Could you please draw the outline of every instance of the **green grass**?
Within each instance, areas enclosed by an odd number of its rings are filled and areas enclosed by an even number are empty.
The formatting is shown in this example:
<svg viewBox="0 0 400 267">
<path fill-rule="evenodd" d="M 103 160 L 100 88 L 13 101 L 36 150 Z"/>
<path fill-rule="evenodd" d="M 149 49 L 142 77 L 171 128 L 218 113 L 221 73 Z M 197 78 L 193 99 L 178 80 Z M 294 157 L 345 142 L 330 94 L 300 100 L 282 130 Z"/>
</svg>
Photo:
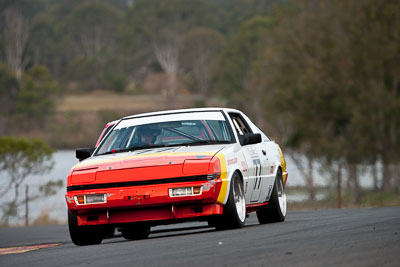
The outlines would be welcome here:
<svg viewBox="0 0 400 267">
<path fill-rule="evenodd" d="M 395 192 L 375 192 L 371 190 L 364 190 L 361 195 L 361 200 L 359 204 L 353 202 L 353 196 L 350 192 L 346 191 L 342 193 L 341 202 L 341 207 L 344 208 L 372 207 L 400 206 L 400 194 Z M 316 193 L 322 193 L 326 196 L 321 200 L 316 200 L 312 201 L 308 200 L 299 202 L 292 202 L 288 203 L 288 210 L 314 210 L 319 209 L 334 208 L 338 207 L 337 201 L 337 197 L 334 188 L 316 188 Z M 285 190 L 287 194 L 306 194 L 307 192 L 304 187 L 289 187 Z"/>
<path fill-rule="evenodd" d="M 400 204 L 400 195 L 399 193 L 391 192 L 364 192 L 362 197 L 361 206 L 370 207 L 392 206 L 399 206 Z"/>
</svg>

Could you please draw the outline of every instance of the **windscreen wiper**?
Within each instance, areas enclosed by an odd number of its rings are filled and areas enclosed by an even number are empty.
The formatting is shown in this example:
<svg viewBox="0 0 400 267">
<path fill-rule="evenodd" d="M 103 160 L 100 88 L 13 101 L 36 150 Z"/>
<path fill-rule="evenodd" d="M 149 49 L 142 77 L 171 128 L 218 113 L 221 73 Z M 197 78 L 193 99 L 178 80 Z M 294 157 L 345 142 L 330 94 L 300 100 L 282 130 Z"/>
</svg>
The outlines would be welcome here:
<svg viewBox="0 0 400 267">
<path fill-rule="evenodd" d="M 144 145 L 136 146 L 126 149 L 128 151 L 133 151 L 143 149 L 151 149 L 156 148 L 165 147 L 168 145 L 164 144 L 159 144 L 155 145 Z"/>
<path fill-rule="evenodd" d="M 97 154 L 97 156 L 102 155 L 113 154 L 115 153 L 130 152 L 137 150 L 144 149 L 150 149 L 154 148 L 165 147 L 169 145 L 161 144 L 159 144 L 157 145 L 152 146 L 148 145 L 144 145 L 136 146 L 128 148 L 120 149 L 112 149 L 111 151 L 107 151 L 107 152 L 101 154 Z"/>
<path fill-rule="evenodd" d="M 213 140 L 197 140 L 199 141 L 188 142 L 190 143 L 186 143 L 180 144 L 183 146 L 201 145 L 204 144 L 226 144 L 230 143 L 229 141 Z"/>
</svg>

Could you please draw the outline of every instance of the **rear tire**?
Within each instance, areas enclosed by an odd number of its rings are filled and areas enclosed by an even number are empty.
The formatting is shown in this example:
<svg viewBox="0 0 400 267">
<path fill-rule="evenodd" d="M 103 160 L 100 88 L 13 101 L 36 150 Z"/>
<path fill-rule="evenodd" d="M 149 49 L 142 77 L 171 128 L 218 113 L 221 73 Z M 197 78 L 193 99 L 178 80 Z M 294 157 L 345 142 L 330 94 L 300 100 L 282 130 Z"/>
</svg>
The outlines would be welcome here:
<svg viewBox="0 0 400 267">
<path fill-rule="evenodd" d="M 149 235 L 150 231 L 150 226 L 143 224 L 134 224 L 126 227 L 123 227 L 121 230 L 122 237 L 128 240 L 136 240 L 147 239 Z"/>
<path fill-rule="evenodd" d="M 244 191 L 243 183 L 239 174 L 236 171 L 231 180 L 229 194 L 227 202 L 224 208 L 223 215 L 216 216 L 211 218 L 208 222 L 210 226 L 214 226 L 217 230 L 230 229 L 241 228 L 245 225 L 246 215 L 246 207 Z"/>
<path fill-rule="evenodd" d="M 68 223 L 70 236 L 73 243 L 78 246 L 90 245 L 99 244 L 101 243 L 104 236 L 104 234 L 102 226 L 79 226 L 77 222 L 77 216 L 73 214 L 68 210 Z"/>
<path fill-rule="evenodd" d="M 257 217 L 260 224 L 263 224 L 277 222 L 283 222 L 286 217 L 286 195 L 284 186 L 283 182 L 282 173 L 280 169 L 278 169 L 272 193 L 268 204 L 257 211 Z"/>
<path fill-rule="evenodd" d="M 104 236 L 105 240 L 107 238 L 113 238 L 114 236 L 115 230 L 115 226 L 111 225 L 108 225 L 104 226 Z"/>
</svg>

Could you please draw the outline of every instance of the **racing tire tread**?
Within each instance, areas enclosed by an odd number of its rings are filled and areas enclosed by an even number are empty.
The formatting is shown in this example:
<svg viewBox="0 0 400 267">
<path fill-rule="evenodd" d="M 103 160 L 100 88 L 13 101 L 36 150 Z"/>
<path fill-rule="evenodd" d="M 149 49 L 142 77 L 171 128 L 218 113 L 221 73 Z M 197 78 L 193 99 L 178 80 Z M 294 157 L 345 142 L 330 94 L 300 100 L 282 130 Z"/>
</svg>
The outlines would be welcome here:
<svg viewBox="0 0 400 267">
<path fill-rule="evenodd" d="M 123 228 L 121 230 L 121 236 L 127 240 L 138 240 L 147 239 L 150 233 L 150 226 L 143 224 L 136 224 L 129 227 Z"/>
<path fill-rule="evenodd" d="M 99 226 L 79 226 L 77 222 L 77 216 L 73 214 L 68 210 L 68 223 L 70 236 L 72 241 L 75 245 L 80 246 L 99 244 L 102 242 L 104 236 L 103 229 Z"/>
<path fill-rule="evenodd" d="M 214 226 L 217 230 L 236 229 L 244 227 L 246 218 L 245 215 L 244 221 L 240 221 L 236 208 L 233 191 L 234 183 L 239 183 L 242 188 L 242 192 L 244 192 L 243 188 L 243 184 L 241 180 L 240 176 L 236 171 L 231 179 L 229 194 L 227 202 L 224 207 L 223 215 L 217 215 L 210 218 L 208 222 L 209 226 Z"/>
<path fill-rule="evenodd" d="M 279 204 L 277 184 L 277 179 L 281 179 L 282 182 L 282 173 L 280 169 L 279 169 L 276 176 L 273 189 L 268 205 L 265 206 L 256 212 L 259 223 L 262 224 L 278 222 L 283 222 L 287 216 L 282 214 L 282 212 Z"/>
</svg>

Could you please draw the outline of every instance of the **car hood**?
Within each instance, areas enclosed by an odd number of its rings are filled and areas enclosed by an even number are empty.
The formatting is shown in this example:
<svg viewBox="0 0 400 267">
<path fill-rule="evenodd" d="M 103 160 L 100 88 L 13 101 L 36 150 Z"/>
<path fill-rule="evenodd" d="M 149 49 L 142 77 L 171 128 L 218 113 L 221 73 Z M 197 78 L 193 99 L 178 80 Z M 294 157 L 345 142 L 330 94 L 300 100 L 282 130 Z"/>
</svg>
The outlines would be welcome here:
<svg viewBox="0 0 400 267">
<path fill-rule="evenodd" d="M 207 173 L 209 165 L 208 164 L 215 155 L 228 145 L 218 145 L 167 147 L 138 150 L 134 151 L 97 156 L 89 158 L 77 164 L 72 168 L 71 173 L 70 185 L 86 183 L 103 183 L 133 180 L 158 179 L 170 177 L 177 177 L 189 175 L 199 175 Z"/>
</svg>

